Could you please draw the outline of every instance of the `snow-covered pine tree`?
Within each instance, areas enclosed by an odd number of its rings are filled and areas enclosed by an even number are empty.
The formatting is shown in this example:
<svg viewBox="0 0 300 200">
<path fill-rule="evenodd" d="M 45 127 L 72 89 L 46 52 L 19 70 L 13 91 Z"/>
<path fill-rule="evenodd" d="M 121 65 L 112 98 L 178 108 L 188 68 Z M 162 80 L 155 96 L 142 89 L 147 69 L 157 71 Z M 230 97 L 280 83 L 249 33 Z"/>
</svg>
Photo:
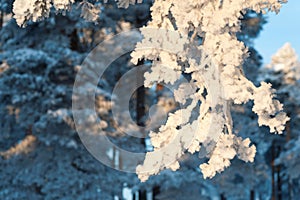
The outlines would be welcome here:
<svg viewBox="0 0 300 200">
<path fill-rule="evenodd" d="M 291 199 L 298 198 L 300 194 L 299 187 L 299 174 L 296 169 L 299 167 L 299 131 L 297 127 L 299 127 L 299 104 L 300 98 L 299 94 L 300 64 L 296 52 L 289 43 L 286 43 L 272 56 L 271 63 L 262 68 L 260 71 L 259 79 L 272 83 L 277 91 L 278 97 L 280 100 L 285 102 L 285 109 L 291 118 L 285 135 L 281 139 L 279 143 L 277 141 L 277 146 L 280 150 L 274 161 L 274 166 L 276 170 L 280 169 L 280 172 L 277 176 L 282 179 L 280 183 L 276 183 L 278 188 L 282 188 L 282 195 L 291 198 Z"/>
</svg>

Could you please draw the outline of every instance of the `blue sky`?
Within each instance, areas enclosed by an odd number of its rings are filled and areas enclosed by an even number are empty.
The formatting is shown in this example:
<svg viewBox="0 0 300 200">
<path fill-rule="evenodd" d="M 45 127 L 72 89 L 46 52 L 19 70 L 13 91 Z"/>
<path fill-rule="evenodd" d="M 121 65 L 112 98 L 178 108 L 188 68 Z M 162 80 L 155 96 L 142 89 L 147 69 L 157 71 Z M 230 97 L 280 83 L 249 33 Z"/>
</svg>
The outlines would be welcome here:
<svg viewBox="0 0 300 200">
<path fill-rule="evenodd" d="M 287 4 L 284 4 L 279 14 L 278 15 L 271 13 L 267 14 L 268 18 L 268 23 L 264 25 L 264 30 L 261 32 L 259 37 L 255 39 L 255 47 L 258 51 L 263 57 L 263 61 L 265 64 L 270 62 L 272 55 L 282 46 L 287 42 L 291 43 L 292 47 L 296 50 L 297 53 L 300 57 L 300 0 L 289 0 Z"/>
</svg>

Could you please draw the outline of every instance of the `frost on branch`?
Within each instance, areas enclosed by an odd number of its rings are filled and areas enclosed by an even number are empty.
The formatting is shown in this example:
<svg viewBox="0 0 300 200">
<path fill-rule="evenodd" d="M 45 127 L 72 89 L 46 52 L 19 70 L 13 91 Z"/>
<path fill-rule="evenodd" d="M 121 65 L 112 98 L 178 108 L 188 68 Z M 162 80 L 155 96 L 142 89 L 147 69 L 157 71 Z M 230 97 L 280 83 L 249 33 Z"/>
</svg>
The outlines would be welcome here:
<svg viewBox="0 0 300 200">
<path fill-rule="evenodd" d="M 86 20 L 92 22 L 97 22 L 97 21 L 99 18 L 99 16 L 101 9 L 100 5 L 94 5 L 88 2 L 82 2 L 81 17 L 82 17 Z"/>
<path fill-rule="evenodd" d="M 66 10 L 71 6 L 69 5 L 73 3 L 76 1 L 72 0 L 52 0 L 52 2 L 56 10 Z"/>
<path fill-rule="evenodd" d="M 118 6 L 119 7 L 123 8 L 127 8 L 130 6 L 128 5 L 133 5 L 137 3 L 142 3 L 143 0 L 114 0 L 117 2 Z M 108 0 L 104 0 L 105 4 Z"/>
<path fill-rule="evenodd" d="M 152 67 L 145 74 L 145 85 L 149 87 L 156 83 L 165 84 L 175 84 L 177 88 L 174 93 L 176 101 L 182 106 L 175 114 L 170 114 L 166 124 L 160 127 L 158 131 L 149 135 L 155 151 L 147 153 L 144 163 L 136 168 L 137 174 L 142 181 L 147 180 L 149 176 L 157 174 L 165 168 L 175 170 L 179 168 L 179 159 L 187 149 L 190 153 L 198 152 L 202 147 L 210 159 L 207 164 L 200 165 L 204 177 L 213 177 L 217 172 L 221 172 L 230 165 L 230 160 L 236 156 L 247 162 L 253 162 L 255 153 L 255 147 L 250 145 L 250 139 L 243 140 L 233 134 L 233 124 L 230 111 L 230 104 L 244 104 L 251 100 L 254 102 L 253 110 L 258 116 L 259 125 L 269 126 L 270 132 L 279 133 L 283 132 L 285 124 L 289 119 L 283 111 L 283 107 L 280 102 L 274 99 L 275 95 L 270 85 L 262 82 L 260 88 L 256 86 L 244 76 L 241 66 L 248 55 L 248 50 L 242 42 L 237 39 L 236 34 L 240 29 L 242 16 L 248 9 L 259 13 L 269 11 L 279 12 L 282 3 L 287 1 L 271 0 L 243 0 L 229 1 L 209 0 L 195 1 L 189 0 L 184 2 L 177 0 L 156 0 L 152 7 L 152 21 L 145 27 L 141 29 L 144 39 L 136 45 L 136 50 L 131 54 L 133 63 L 137 63 L 139 59 L 152 60 Z M 185 91 L 187 87 L 185 79 L 189 75 L 188 84 L 191 88 Z"/>
<path fill-rule="evenodd" d="M 35 22 L 45 17 L 49 16 L 51 6 L 51 2 L 48 0 L 30 0 L 26 1 L 22 0 L 16 0 L 13 5 L 13 9 L 14 17 L 15 18 L 18 25 L 20 26 L 24 25 L 27 21 L 31 20 Z"/>
<path fill-rule="evenodd" d="M 75 3 L 75 0 L 15 0 L 13 7 L 14 18 L 19 26 L 25 26 L 27 22 L 31 20 L 31 21 L 36 22 L 44 18 L 49 17 L 51 7 L 53 6 L 57 11 L 64 11 L 70 9 L 71 5 Z M 97 0 L 94 5 L 85 0 L 80 2 L 81 8 L 81 16 L 88 21 L 96 22 L 98 20 L 101 9 L 100 3 Z M 118 7 L 125 8 L 129 8 L 129 5 L 133 5 L 136 3 L 142 3 L 142 0 L 116 0 Z M 104 3 L 107 3 L 107 0 L 104 0 Z"/>
<path fill-rule="evenodd" d="M 252 110 L 258 115 L 258 122 L 260 126 L 264 125 L 270 127 L 270 132 L 273 133 L 281 133 L 283 132 L 285 128 L 285 124 L 289 119 L 286 114 L 287 113 L 281 112 L 277 112 L 283 110 L 283 105 L 277 100 L 273 100 L 274 94 L 273 96 L 272 91 L 271 84 L 269 84 L 262 82 L 262 84 L 258 89 L 257 87 L 256 92 L 254 96 L 254 105 Z"/>
<path fill-rule="evenodd" d="M 204 175 L 204 178 L 208 178 L 207 177 L 211 178 L 215 176 L 216 172 L 222 172 L 225 168 L 230 166 L 230 160 L 232 160 L 236 155 L 242 160 L 246 162 L 253 162 L 256 151 L 256 147 L 252 144 L 249 148 L 250 142 L 249 138 L 248 138 L 244 140 L 243 141 L 241 137 L 238 137 L 232 134 L 222 134 L 219 139 L 216 146 L 213 151 L 209 161 L 208 164 L 204 164 L 200 165 L 201 170 Z"/>
<path fill-rule="evenodd" d="M 56 10 L 65 10 L 69 8 L 70 4 L 74 3 L 74 0 L 25 0 L 27 1 L 21 0 L 15 0 L 13 7 L 14 18 L 15 18 L 18 25 L 21 26 L 26 25 L 27 21 L 31 20 L 35 22 L 49 16 L 50 12 L 51 5 L 53 5 Z"/>
</svg>

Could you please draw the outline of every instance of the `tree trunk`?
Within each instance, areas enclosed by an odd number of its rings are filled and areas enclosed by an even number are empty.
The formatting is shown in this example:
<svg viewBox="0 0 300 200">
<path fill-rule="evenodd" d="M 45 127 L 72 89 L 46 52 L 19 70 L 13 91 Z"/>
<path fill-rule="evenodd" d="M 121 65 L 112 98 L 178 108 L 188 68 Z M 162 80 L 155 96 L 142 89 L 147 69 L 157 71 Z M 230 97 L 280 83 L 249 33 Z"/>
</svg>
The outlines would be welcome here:
<svg viewBox="0 0 300 200">
<path fill-rule="evenodd" d="M 222 200 L 226 200 L 226 196 L 225 198 L 224 194 L 221 194 L 220 200 L 221 199 Z"/>
<path fill-rule="evenodd" d="M 157 195 L 160 193 L 160 186 L 155 186 L 153 189 L 153 200 L 155 200 Z"/>
<path fill-rule="evenodd" d="M 275 159 L 280 155 L 281 149 L 280 144 L 273 144 L 271 148 L 272 148 L 272 159 L 271 163 L 272 169 L 272 200 L 281 200 L 282 198 L 282 182 L 280 173 L 281 171 L 281 167 L 280 165 L 278 166 L 275 165 Z"/>
<path fill-rule="evenodd" d="M 145 190 L 141 191 L 139 191 L 139 200 L 147 200 L 147 194 Z"/>
<path fill-rule="evenodd" d="M 286 142 L 289 142 L 291 138 L 291 132 L 290 121 L 288 121 L 286 125 Z"/>
<path fill-rule="evenodd" d="M 271 162 L 272 178 L 272 198 L 270 199 L 275 200 L 276 200 L 276 196 L 275 191 L 276 193 L 275 186 L 275 168 L 274 164 L 275 156 L 275 152 L 274 145 L 272 145 L 271 150 Z"/>
<path fill-rule="evenodd" d="M 281 167 L 280 165 L 275 168 L 277 168 L 276 172 L 277 170 L 277 200 L 281 200 L 282 198 L 282 184 L 280 172 L 281 172 Z M 281 150 L 280 146 L 277 147 L 277 153 L 276 151 L 277 157 L 280 155 Z"/>
<path fill-rule="evenodd" d="M 255 194 L 254 190 L 251 190 L 250 193 L 250 200 L 255 200 Z"/>
<path fill-rule="evenodd" d="M 4 18 L 3 20 L 4 16 L 4 13 L 2 12 L 0 12 L 0 28 L 1 30 L 3 26 L 3 22 Z"/>
<path fill-rule="evenodd" d="M 141 126 L 145 126 L 143 119 L 143 118 L 145 115 L 145 90 L 144 86 L 142 86 L 137 89 L 136 110 L 136 117 L 137 125 Z M 136 78 L 137 82 L 137 85 L 139 85 L 138 83 L 143 82 L 144 82 L 144 76 L 141 76 L 142 72 L 142 71 L 138 70 L 140 69 L 138 68 Z M 141 138 L 141 145 L 142 143 L 145 147 L 146 146 L 145 142 L 145 138 Z M 144 64 L 144 61 L 142 60 L 138 62 L 137 67 Z"/>
<path fill-rule="evenodd" d="M 69 38 L 70 36 L 70 49 L 74 51 L 79 51 L 79 39 L 77 34 L 77 30 L 76 29 L 70 34 Z"/>
</svg>

